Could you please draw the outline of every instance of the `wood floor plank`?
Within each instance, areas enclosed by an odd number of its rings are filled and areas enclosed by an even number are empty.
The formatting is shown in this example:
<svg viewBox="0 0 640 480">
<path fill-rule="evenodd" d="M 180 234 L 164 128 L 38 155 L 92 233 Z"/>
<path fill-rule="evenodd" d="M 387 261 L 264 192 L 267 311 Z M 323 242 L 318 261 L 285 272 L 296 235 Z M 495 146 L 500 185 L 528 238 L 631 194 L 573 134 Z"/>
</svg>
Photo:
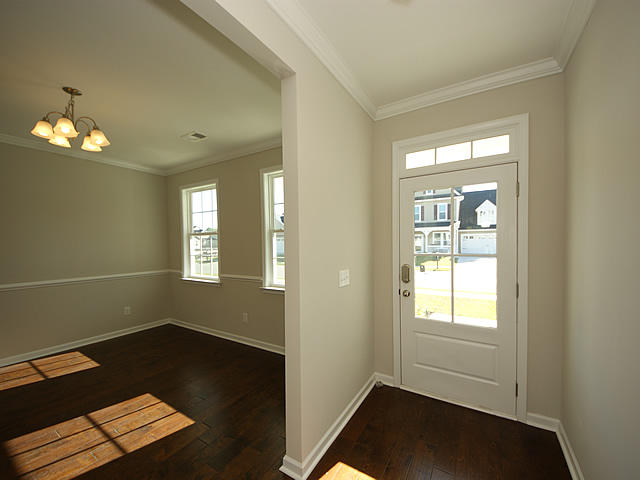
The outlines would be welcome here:
<svg viewBox="0 0 640 480">
<path fill-rule="evenodd" d="M 75 375 L 62 375 L 19 388 L 0 390 L 0 478 L 9 480 L 36 479 L 40 474 L 56 480 L 165 480 L 249 479 L 284 480 L 288 478 L 278 470 L 285 452 L 284 403 L 284 357 L 174 326 L 164 326 L 87 346 L 41 365 L 70 361 L 64 368 L 82 364 L 78 355 L 84 355 L 100 366 Z M 340 461 L 378 480 L 451 479 L 571 479 L 555 434 L 393 388 L 385 387 L 372 390 L 308 478 L 317 480 Z M 53 445 L 61 439 L 77 441 L 72 449 L 69 443 L 64 457 L 43 466 L 44 458 L 28 468 L 42 466 L 20 477 L 11 458 L 41 446 L 53 461 Z M 96 430 L 111 438 L 97 444 Z"/>
</svg>

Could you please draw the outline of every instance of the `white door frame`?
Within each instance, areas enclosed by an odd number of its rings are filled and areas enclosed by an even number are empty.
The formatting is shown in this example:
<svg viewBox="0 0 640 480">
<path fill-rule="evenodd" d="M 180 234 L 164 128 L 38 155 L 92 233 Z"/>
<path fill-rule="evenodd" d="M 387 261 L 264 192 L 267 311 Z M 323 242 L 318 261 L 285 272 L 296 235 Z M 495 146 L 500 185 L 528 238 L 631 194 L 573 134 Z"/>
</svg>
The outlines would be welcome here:
<svg viewBox="0 0 640 480">
<path fill-rule="evenodd" d="M 400 259 L 399 240 L 399 178 L 404 178 L 507 163 L 517 163 L 519 194 L 517 201 L 518 220 L 517 233 L 517 279 L 519 287 L 519 295 L 517 299 L 517 358 L 516 379 L 518 387 L 518 394 L 516 400 L 516 420 L 526 423 L 527 411 L 527 348 L 528 326 L 528 198 L 529 154 L 529 124 L 528 113 L 397 141 L 392 143 L 392 272 L 393 278 L 392 300 L 393 310 L 393 356 L 394 366 L 393 377 L 395 386 L 405 388 L 401 382 L 401 339 L 399 290 L 400 286 L 399 257 Z M 511 151 L 507 154 L 406 170 L 403 161 L 405 153 L 426 149 L 440 145 L 446 145 L 469 140 L 503 134 L 511 134 Z"/>
</svg>

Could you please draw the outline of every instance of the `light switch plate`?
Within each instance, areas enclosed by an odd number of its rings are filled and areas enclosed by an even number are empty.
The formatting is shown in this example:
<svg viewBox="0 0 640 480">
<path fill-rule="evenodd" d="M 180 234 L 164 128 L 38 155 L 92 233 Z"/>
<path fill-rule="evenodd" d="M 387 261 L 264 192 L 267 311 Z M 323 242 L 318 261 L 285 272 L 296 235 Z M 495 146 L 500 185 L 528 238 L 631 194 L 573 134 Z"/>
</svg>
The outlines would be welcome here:
<svg viewBox="0 0 640 480">
<path fill-rule="evenodd" d="M 346 270 L 340 270 L 339 273 L 339 287 L 344 287 L 349 285 L 350 283 L 350 273 L 349 269 L 344 269 Z"/>
</svg>

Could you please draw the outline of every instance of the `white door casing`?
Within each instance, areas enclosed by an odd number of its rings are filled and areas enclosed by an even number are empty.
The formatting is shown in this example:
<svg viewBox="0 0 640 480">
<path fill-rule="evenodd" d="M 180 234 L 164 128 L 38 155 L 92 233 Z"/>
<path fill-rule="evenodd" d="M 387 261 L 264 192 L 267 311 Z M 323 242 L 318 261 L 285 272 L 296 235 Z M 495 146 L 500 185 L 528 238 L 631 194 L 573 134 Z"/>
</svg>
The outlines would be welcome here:
<svg viewBox="0 0 640 480">
<path fill-rule="evenodd" d="M 401 290 L 409 290 L 410 296 L 401 296 L 402 385 L 412 389 L 507 416 L 516 416 L 516 293 L 517 271 L 517 203 L 516 198 L 517 164 L 510 164 L 477 168 L 404 179 L 400 180 L 400 263 L 412 266 L 410 282 L 400 284 Z M 414 265 L 414 191 L 448 189 L 452 187 L 497 182 L 498 214 L 496 239 L 497 247 L 497 277 L 496 328 L 457 323 L 458 315 L 454 313 L 456 320 L 442 321 L 441 314 L 425 314 L 428 318 L 416 315 L 416 275 L 421 275 Z M 486 252 L 476 251 L 477 256 L 469 257 L 464 253 L 451 262 L 450 276 L 452 285 L 464 280 L 461 276 L 466 275 L 464 262 L 481 262 L 490 260 L 482 256 Z M 457 299 L 452 302 L 451 310 L 456 311 Z M 453 250 L 457 256 L 458 249 L 454 240 Z M 456 285 L 454 296 L 459 292 Z"/>
</svg>

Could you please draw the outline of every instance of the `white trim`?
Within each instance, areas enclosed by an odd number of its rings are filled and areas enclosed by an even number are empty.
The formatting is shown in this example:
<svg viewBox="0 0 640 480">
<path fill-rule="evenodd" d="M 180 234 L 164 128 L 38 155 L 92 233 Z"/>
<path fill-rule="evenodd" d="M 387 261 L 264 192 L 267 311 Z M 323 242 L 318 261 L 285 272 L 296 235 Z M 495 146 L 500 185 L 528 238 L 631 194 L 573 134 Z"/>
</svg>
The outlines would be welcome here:
<svg viewBox="0 0 640 480">
<path fill-rule="evenodd" d="M 52 146 L 43 140 L 39 141 L 35 139 L 27 139 L 6 134 L 0 133 L 0 142 L 16 146 L 62 155 L 109 165 L 124 168 L 130 169 L 146 173 L 163 176 L 167 175 L 166 171 L 159 169 L 131 163 L 115 158 L 103 155 L 102 153 L 89 153 L 79 152 L 72 149 L 68 149 Z"/>
<path fill-rule="evenodd" d="M 573 480 L 585 480 L 577 458 L 570 443 L 570 442 L 563 425 L 560 421 L 556 432 L 559 442 L 564 454 L 565 459 Z"/>
<path fill-rule="evenodd" d="M 86 153 L 52 146 L 47 143 L 0 133 L 0 142 L 16 146 L 48 152 L 109 165 L 161 176 L 169 176 L 214 164 L 246 156 L 281 147 L 282 143 L 281 137 L 277 137 L 263 141 L 252 143 L 229 151 L 216 154 L 202 159 L 194 160 L 178 166 L 166 169 L 154 168 L 132 163 L 112 157 L 105 156 L 101 153 Z"/>
<path fill-rule="evenodd" d="M 238 275 L 240 274 L 221 274 L 220 277 L 224 279 L 229 279 L 242 280 L 251 281 L 262 282 L 263 278 L 260 276 Z"/>
<path fill-rule="evenodd" d="M 372 374 L 362 387 L 329 428 L 318 442 L 313 449 L 301 463 L 285 455 L 280 471 L 288 475 L 296 480 L 305 480 L 311 473 L 317 464 L 340 433 L 375 385 L 376 374 Z"/>
<path fill-rule="evenodd" d="M 517 300 L 517 368 L 516 379 L 519 391 L 516 400 L 516 417 L 518 421 L 527 422 L 527 364 L 528 312 L 528 210 L 529 132 L 528 113 L 445 131 L 392 142 L 392 246 L 391 253 L 393 286 L 391 290 L 392 302 L 394 378 L 393 383 L 397 386 L 402 386 L 401 375 L 400 309 L 398 292 L 400 287 L 399 280 L 399 182 L 401 177 L 422 175 L 511 162 L 518 162 L 518 179 L 520 186 L 520 194 L 518 198 L 518 256 L 517 279 L 520 289 L 520 294 Z M 413 169 L 409 172 L 404 167 L 402 160 L 406 151 L 442 141 L 476 136 L 495 131 L 503 131 L 511 128 L 511 152 L 506 155 L 497 155 L 466 161 Z"/>
<path fill-rule="evenodd" d="M 376 121 L 466 96 L 562 72 L 566 65 L 586 25 L 594 7 L 596 0 L 573 0 L 563 24 L 562 35 L 553 56 L 541 59 L 435 89 L 379 106 L 375 105 L 354 74 L 318 25 L 297 0 L 267 0 L 268 4 L 315 55 L 370 116 Z"/>
<path fill-rule="evenodd" d="M 260 185 L 262 233 L 261 237 L 262 257 L 262 275 L 263 287 L 268 288 L 283 289 L 285 285 L 273 283 L 274 276 L 272 262 L 273 257 L 272 244 L 272 234 L 277 231 L 273 226 L 274 222 L 273 212 L 274 208 L 272 182 L 273 178 L 282 176 L 284 182 L 284 171 L 282 165 L 276 165 L 260 169 L 259 173 L 260 177 Z M 284 234 L 284 227 L 281 232 Z"/>
<path fill-rule="evenodd" d="M 4 291 L 19 290 L 35 288 L 57 286 L 81 283 L 88 283 L 113 280 L 162 275 L 172 271 L 165 269 L 159 270 L 136 272 L 93 276 L 66 278 L 28 282 L 23 282 L 0 284 L 0 292 Z"/>
<path fill-rule="evenodd" d="M 211 280 L 202 278 L 194 277 L 181 277 L 180 281 L 181 280 L 187 282 L 193 282 L 197 284 L 209 284 L 213 286 L 222 286 L 222 284 L 220 280 Z"/>
<path fill-rule="evenodd" d="M 321 29 L 313 19 L 296 0 L 266 0 L 267 3 L 276 13 L 315 55 L 326 68 L 334 75 L 337 80 L 372 119 L 376 117 L 376 107 L 358 80 Z"/>
<path fill-rule="evenodd" d="M 180 225 L 181 229 L 181 248 L 183 280 L 190 280 L 211 283 L 220 283 L 222 268 L 221 257 L 220 211 L 221 207 L 220 202 L 220 184 L 219 179 L 215 178 L 179 187 L 181 219 Z M 215 192 L 216 207 L 215 211 L 216 217 L 216 228 L 214 232 L 208 232 L 209 235 L 216 235 L 218 255 L 217 261 L 218 271 L 218 276 L 209 276 L 193 274 L 190 270 L 190 247 L 192 220 L 191 193 L 213 189 Z M 207 236 L 206 232 L 203 236 Z"/>
<path fill-rule="evenodd" d="M 557 432 L 560 423 L 559 419 L 546 416 L 539 414 L 527 412 L 526 421 L 528 425 L 550 431 Z"/>
<path fill-rule="evenodd" d="M 278 345 L 226 332 L 195 324 L 171 318 L 167 323 L 202 333 L 210 335 L 227 340 L 257 348 L 282 355 L 286 354 L 283 346 Z"/>
<path fill-rule="evenodd" d="M 544 59 L 478 77 L 433 90 L 417 95 L 383 105 L 377 108 L 375 115 L 376 121 L 402 114 L 444 102 L 494 89 L 558 73 L 563 70 L 556 60 L 550 57 Z"/>
<path fill-rule="evenodd" d="M 562 35 L 554 56 L 563 70 L 566 66 L 586 26 L 596 4 L 596 0 L 573 0 L 567 12 L 562 29 Z"/>
<path fill-rule="evenodd" d="M 377 372 L 374 375 L 376 382 L 379 381 L 383 383 L 385 385 L 394 387 L 395 385 L 393 376 Z"/>
<path fill-rule="evenodd" d="M 126 335 L 153 328 L 170 323 L 169 318 L 160 320 L 128 328 L 95 336 L 71 342 L 33 351 L 26 353 L 0 359 L 0 367 L 26 361 L 72 349 Z"/>
<path fill-rule="evenodd" d="M 285 293 L 285 288 L 279 287 L 268 287 L 262 286 L 261 289 L 264 293 L 275 294 L 284 295 Z"/>
<path fill-rule="evenodd" d="M 555 432 L 557 437 L 570 473 L 573 480 L 585 480 L 577 458 L 574 452 L 562 423 L 559 419 L 533 413 L 527 413 L 527 424 L 536 427 Z"/>
<path fill-rule="evenodd" d="M 278 148 L 282 146 L 282 141 L 281 137 L 276 137 L 268 140 L 253 143 L 235 149 L 210 156 L 202 159 L 190 161 L 184 164 L 164 170 L 163 174 L 168 176 L 177 174 L 214 164 L 254 154 L 273 149 Z"/>
</svg>

